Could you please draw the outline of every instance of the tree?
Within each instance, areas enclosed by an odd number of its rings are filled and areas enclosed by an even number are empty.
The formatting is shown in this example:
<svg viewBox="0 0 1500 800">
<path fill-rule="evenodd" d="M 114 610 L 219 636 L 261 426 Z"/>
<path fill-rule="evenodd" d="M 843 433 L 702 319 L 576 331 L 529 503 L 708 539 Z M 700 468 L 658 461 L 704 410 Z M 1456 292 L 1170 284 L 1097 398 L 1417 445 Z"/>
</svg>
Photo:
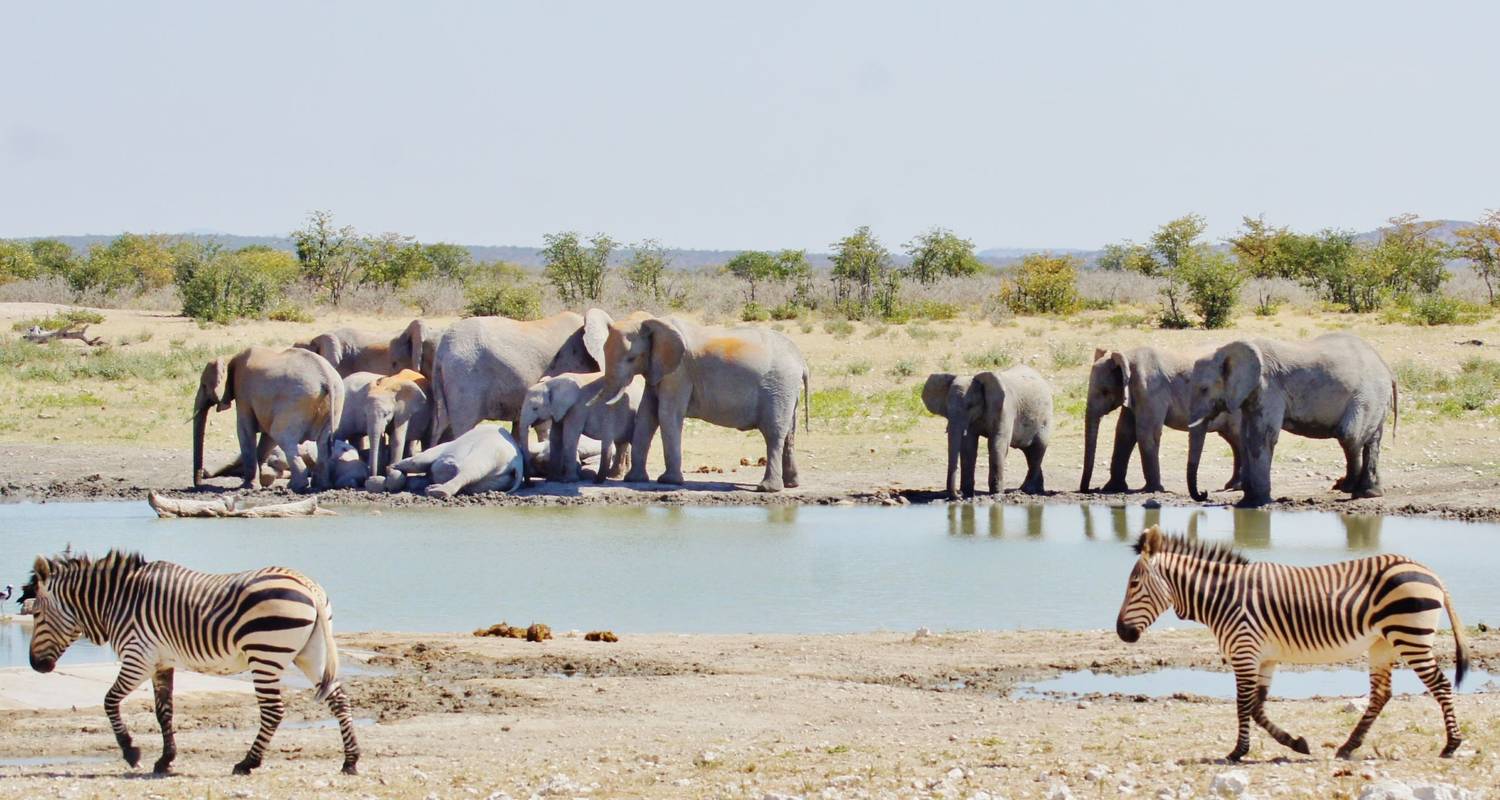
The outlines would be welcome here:
<svg viewBox="0 0 1500 800">
<path fill-rule="evenodd" d="M 395 289 L 400 289 L 431 275 L 434 270 L 432 263 L 428 258 L 426 249 L 411 237 L 396 233 L 385 233 L 377 236 L 365 237 L 359 250 L 359 271 L 361 283 L 380 285 Z"/>
<path fill-rule="evenodd" d="M 950 231 L 939 227 L 935 227 L 903 246 L 912 260 L 906 272 L 921 284 L 930 285 L 941 277 L 958 277 L 978 274 L 983 271 L 985 265 L 976 258 L 972 241 L 964 239 Z"/>
<path fill-rule="evenodd" d="M 1149 274 L 1169 274 L 1180 267 L 1191 257 L 1200 237 L 1206 228 L 1206 220 L 1197 214 L 1189 214 L 1163 224 L 1152 234 L 1150 248 L 1157 266 L 1157 271 Z"/>
<path fill-rule="evenodd" d="M 1270 314 L 1274 309 L 1275 301 L 1266 282 L 1272 279 L 1294 277 L 1294 269 L 1289 248 L 1292 234 L 1286 227 L 1274 227 L 1267 224 L 1262 216 L 1252 218 L 1247 216 L 1242 218 L 1242 231 L 1227 240 L 1237 260 L 1243 276 L 1258 279 L 1257 313 Z"/>
<path fill-rule="evenodd" d="M 1468 261 L 1475 274 L 1483 281 L 1487 290 L 1489 303 L 1493 306 L 1496 302 L 1493 282 L 1500 274 L 1500 210 L 1489 210 L 1481 220 L 1472 226 L 1463 228 L 1455 232 L 1456 242 L 1452 252 L 1456 257 Z"/>
<path fill-rule="evenodd" d="M 1184 254 L 1184 260 L 1173 272 L 1173 282 L 1180 283 L 1186 290 L 1188 304 L 1198 313 L 1204 328 L 1213 329 L 1227 327 L 1232 321 L 1233 310 L 1238 302 L 1240 289 L 1246 277 L 1229 255 L 1201 245 Z"/>
<path fill-rule="evenodd" d="M 335 227 L 332 214 L 326 211 L 312 211 L 305 227 L 291 233 L 304 280 L 318 290 L 325 292 L 329 301 L 336 306 L 349 285 L 358 278 L 361 267 L 360 239 L 352 226 Z"/>
<path fill-rule="evenodd" d="M 474 260 L 468 249 L 460 245 L 442 242 L 425 245 L 423 249 L 426 260 L 430 263 L 432 273 L 442 277 L 463 280 L 474 267 Z"/>
<path fill-rule="evenodd" d="M 76 292 L 98 289 L 111 294 L 131 287 L 138 294 L 168 285 L 173 282 L 175 262 L 191 250 L 191 244 L 162 234 L 144 234 L 124 233 L 103 245 L 90 248 L 87 258 L 89 268 L 82 277 L 91 284 L 82 290 L 75 286 Z"/>
<path fill-rule="evenodd" d="M 848 311 L 862 315 L 870 311 L 873 303 L 880 313 L 888 315 L 893 311 L 899 289 L 899 272 L 892 266 L 890 254 L 873 234 L 868 226 L 859 226 L 854 233 L 833 244 L 832 267 L 836 298 Z M 852 297 L 855 290 L 859 293 L 857 303 Z"/>
<path fill-rule="evenodd" d="M 767 251 L 746 251 L 735 255 L 724 267 L 729 273 L 745 281 L 748 285 L 747 298 L 750 303 L 757 303 L 757 285 L 775 280 L 778 266 L 776 257 Z"/>
<path fill-rule="evenodd" d="M 663 277 L 670 262 L 670 257 L 656 239 L 647 239 L 632 245 L 631 255 L 624 272 L 626 282 L 634 292 L 651 297 L 654 302 L 661 302 L 664 297 Z"/>
<path fill-rule="evenodd" d="M 589 239 L 589 247 L 584 248 L 575 232 L 544 235 L 545 246 L 541 254 L 545 262 L 544 274 L 553 285 L 565 304 L 600 301 L 609 257 L 617 243 L 605 234 L 597 234 Z"/>
<path fill-rule="evenodd" d="M 53 239 L 38 239 L 30 243 L 32 254 L 41 274 L 64 277 L 78 261 L 78 256 L 72 248 L 63 242 Z"/>
<path fill-rule="evenodd" d="M 1070 313 L 1078 307 L 1077 274 L 1082 261 L 1072 255 L 1054 255 L 1050 253 L 1027 254 L 1016 267 L 1008 282 L 1002 286 L 1001 299 L 1016 314 Z"/>
<path fill-rule="evenodd" d="M 792 281 L 794 285 L 792 303 L 798 306 L 812 307 L 812 269 L 804 250 L 785 249 L 778 252 L 775 256 L 777 262 L 776 273 L 780 281 Z"/>
<path fill-rule="evenodd" d="M 1330 229 L 1325 229 L 1317 234 L 1289 234 L 1283 245 L 1288 263 L 1288 273 L 1313 290 L 1325 301 L 1349 306 L 1352 289 L 1352 265 L 1357 249 L 1353 232 Z"/>
<path fill-rule="evenodd" d="M 0 240 L 0 285 L 15 280 L 25 280 L 37 277 L 40 271 L 31 248 L 23 242 L 16 241 Z"/>
<path fill-rule="evenodd" d="M 237 318 L 262 316 L 280 302 L 286 289 L 298 278 L 299 263 L 294 255 L 262 246 L 252 246 L 230 253 L 223 253 L 216 244 L 200 247 L 196 257 L 182 261 L 177 270 L 177 284 L 183 304 L 183 314 L 196 319 L 223 323 Z"/>
<path fill-rule="evenodd" d="M 1432 234 L 1442 226 L 1440 222 L 1420 220 L 1417 214 L 1406 213 L 1388 219 L 1390 226 L 1383 230 L 1380 241 L 1373 249 L 1372 255 L 1389 289 L 1396 294 L 1408 294 L 1414 291 L 1426 294 L 1436 293 L 1451 276 L 1446 267 L 1448 248 Z"/>
</svg>

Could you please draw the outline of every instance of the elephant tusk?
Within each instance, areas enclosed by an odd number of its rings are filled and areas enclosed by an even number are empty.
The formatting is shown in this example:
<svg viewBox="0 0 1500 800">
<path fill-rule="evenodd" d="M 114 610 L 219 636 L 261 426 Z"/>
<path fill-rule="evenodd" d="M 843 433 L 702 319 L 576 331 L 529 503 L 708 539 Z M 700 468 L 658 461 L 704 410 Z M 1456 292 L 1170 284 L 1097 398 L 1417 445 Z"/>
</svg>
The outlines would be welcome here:
<svg viewBox="0 0 1500 800">
<path fill-rule="evenodd" d="M 1197 428 L 1203 425 L 1207 419 L 1207 417 L 1202 417 L 1190 422 L 1188 426 L 1189 429 Z"/>
</svg>

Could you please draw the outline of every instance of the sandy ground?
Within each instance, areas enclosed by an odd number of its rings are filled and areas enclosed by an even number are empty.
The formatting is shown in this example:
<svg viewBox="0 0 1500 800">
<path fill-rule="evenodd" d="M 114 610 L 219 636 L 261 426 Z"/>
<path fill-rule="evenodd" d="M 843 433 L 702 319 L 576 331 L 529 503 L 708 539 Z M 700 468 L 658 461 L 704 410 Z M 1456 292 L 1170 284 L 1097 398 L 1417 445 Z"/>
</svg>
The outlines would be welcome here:
<svg viewBox="0 0 1500 800">
<path fill-rule="evenodd" d="M 1112 312 L 1091 312 L 1068 319 L 1026 318 L 999 324 L 966 320 L 893 326 L 855 322 L 851 334 L 825 329 L 825 323 L 775 323 L 798 343 L 812 367 L 814 398 L 812 428 L 798 435 L 803 487 L 769 498 L 749 491 L 762 473 L 755 463 L 764 452 L 760 436 L 689 421 L 683 459 L 690 483 L 682 491 L 660 486 L 544 486 L 525 493 L 530 499 L 492 497 L 464 502 L 594 503 L 599 502 L 924 502 L 937 499 L 946 459 L 942 420 L 913 409 L 916 388 L 931 371 L 972 372 L 974 354 L 997 353 L 1035 367 L 1051 380 L 1057 393 L 1054 438 L 1045 463 L 1049 495 L 1038 499 L 1009 494 L 1006 502 L 1075 502 L 1082 462 L 1082 397 L 1094 346 L 1128 347 L 1146 343 L 1183 350 L 1206 349 L 1239 334 L 1298 339 L 1345 328 L 1365 337 L 1394 365 L 1416 364 L 1453 375 L 1466 357 L 1500 358 L 1500 317 L 1470 325 L 1424 328 L 1379 323 L 1372 318 L 1287 309 L 1270 319 L 1243 315 L 1234 331 L 1166 331 L 1122 321 Z M 0 499 L 65 499 L 139 498 L 149 490 L 181 490 L 189 487 L 190 410 L 197 373 L 158 380 L 79 381 L 68 385 L 28 383 L 0 376 Z M 1417 392 L 1404 391 L 1399 430 L 1388 430 L 1382 458 L 1387 497 L 1353 502 L 1329 489 L 1344 467 L 1337 443 L 1282 436 L 1272 487 L 1284 506 L 1367 513 L 1432 514 L 1470 518 L 1500 518 L 1500 417 L 1492 412 L 1443 413 Z M 105 310 L 106 322 L 92 328 L 125 352 L 165 352 L 182 347 L 289 343 L 342 324 L 396 333 L 406 320 L 337 315 L 306 324 L 265 322 L 203 328 L 187 319 L 153 312 Z M 1191 503 L 1185 492 L 1186 434 L 1167 431 L 1161 450 L 1168 493 L 1152 498 L 1131 494 L 1127 502 Z M 219 414 L 210 422 L 210 465 L 234 455 L 232 420 Z M 1215 438 L 1205 450 L 1203 482 L 1217 487 L 1230 470 L 1229 450 Z M 45 304 L 0 303 L 0 326 L 56 308 Z M 1018 454 L 1010 456 L 1007 485 L 1018 485 L 1025 464 Z M 1095 485 L 1107 475 L 1107 452 L 1099 453 Z M 330 495 L 329 502 L 368 502 L 372 497 Z M 1104 421 L 1101 451 L 1112 436 L 1113 422 Z M 651 453 L 652 474 L 660 470 L 659 446 Z M 1138 463 L 1131 467 L 1131 484 L 1142 484 Z M 1214 502 L 1234 502 L 1237 493 L 1219 493 Z M 383 502 L 413 502 L 398 495 Z"/>
<path fill-rule="evenodd" d="M 1111 632 L 897 633 L 838 636 L 627 636 L 613 646 L 564 637 L 541 644 L 453 635 L 352 634 L 339 637 L 344 648 L 374 651 L 377 674 L 348 676 L 364 754 L 359 777 L 338 776 L 338 736 L 329 728 L 303 726 L 325 718 L 308 691 L 299 691 L 265 765 L 250 779 L 227 775 L 253 735 L 255 711 L 248 697 L 218 693 L 184 694 L 177 703 L 180 753 L 174 778 L 152 780 L 121 762 L 99 706 L 0 713 L 0 777 L 8 795 L 26 797 L 531 797 L 976 797 L 1202 797 L 1227 772 L 1242 769 L 1254 797 L 1357 797 L 1363 786 L 1385 778 L 1491 791 L 1500 778 L 1500 694 L 1463 695 L 1457 706 L 1467 741 L 1454 760 L 1438 760 L 1442 732 L 1437 706 L 1426 696 L 1400 696 L 1390 703 L 1360 754 L 1364 760 L 1341 762 L 1330 756 L 1359 716 L 1350 700 L 1330 698 L 1270 703 L 1271 718 L 1314 744 L 1310 758 L 1287 751 L 1258 731 L 1248 761 L 1237 767 L 1218 760 L 1233 745 L 1232 703 L 1188 695 L 1154 699 L 1113 695 L 1028 700 L 1010 691 L 1020 682 L 1078 668 L 1123 674 L 1167 666 L 1217 667 L 1218 656 L 1205 630 L 1153 631 L 1138 645 L 1123 645 Z M 125 715 L 148 761 L 160 746 L 147 701 L 129 700 Z M 1500 634 L 1470 637 L 1477 667 L 1500 667 Z"/>
</svg>

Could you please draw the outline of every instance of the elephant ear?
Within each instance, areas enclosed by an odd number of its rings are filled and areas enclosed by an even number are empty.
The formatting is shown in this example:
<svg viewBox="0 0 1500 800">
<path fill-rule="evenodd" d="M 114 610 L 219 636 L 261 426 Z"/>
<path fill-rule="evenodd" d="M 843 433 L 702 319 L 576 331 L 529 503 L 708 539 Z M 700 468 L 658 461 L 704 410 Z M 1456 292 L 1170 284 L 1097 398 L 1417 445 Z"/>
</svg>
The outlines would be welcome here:
<svg viewBox="0 0 1500 800">
<path fill-rule="evenodd" d="M 1132 372 L 1128 360 L 1122 351 L 1111 351 L 1110 356 L 1111 360 L 1116 364 L 1120 372 L 1122 384 L 1122 407 L 1127 408 L 1132 408 Z"/>
<path fill-rule="evenodd" d="M 939 416 L 946 416 L 947 410 L 947 396 L 956 376 L 950 373 L 935 373 L 928 376 L 922 391 L 922 398 L 924 405 L 930 413 Z"/>
<path fill-rule="evenodd" d="M 589 308 L 585 314 L 583 342 L 586 351 L 595 362 L 598 369 L 604 369 L 605 361 L 605 343 L 608 337 L 610 325 L 613 321 L 612 317 L 602 309 L 596 308 Z"/>
<path fill-rule="evenodd" d="M 330 333 L 326 333 L 316 337 L 311 341 L 309 349 L 317 353 L 330 363 L 337 370 L 343 358 L 344 350 L 342 341 L 336 336 Z"/>
<path fill-rule="evenodd" d="M 219 357 L 207 363 L 202 373 L 200 381 L 200 388 L 204 392 L 207 403 L 216 404 L 216 411 L 224 411 L 231 407 L 233 400 L 232 384 L 230 382 L 230 362 L 225 357 Z"/>
<path fill-rule="evenodd" d="M 421 319 L 414 319 L 407 327 L 399 339 L 393 356 L 399 368 L 407 369 L 422 372 L 424 366 L 423 361 L 424 345 L 428 335 L 428 323 Z"/>
<path fill-rule="evenodd" d="M 648 384 L 655 385 L 679 367 L 685 351 L 685 344 L 679 331 L 665 320 L 652 318 L 643 321 L 641 331 L 651 334 L 651 352 L 650 365 L 647 377 Z"/>
<path fill-rule="evenodd" d="M 982 410 L 985 418 L 994 421 L 999 421 L 1004 408 L 1006 393 L 1001 376 L 997 373 L 992 371 L 985 371 L 975 375 L 974 380 L 976 385 L 982 388 Z"/>
<path fill-rule="evenodd" d="M 567 380 L 554 379 L 548 382 L 545 388 L 546 406 L 548 415 L 554 423 L 561 424 L 568 413 L 576 403 L 577 397 L 577 386 L 573 381 Z"/>
<path fill-rule="evenodd" d="M 1228 343 L 1220 351 L 1220 361 L 1225 390 L 1225 401 L 1230 410 L 1238 410 L 1260 386 L 1263 370 L 1263 358 L 1260 349 L 1251 342 L 1242 340 Z"/>
</svg>

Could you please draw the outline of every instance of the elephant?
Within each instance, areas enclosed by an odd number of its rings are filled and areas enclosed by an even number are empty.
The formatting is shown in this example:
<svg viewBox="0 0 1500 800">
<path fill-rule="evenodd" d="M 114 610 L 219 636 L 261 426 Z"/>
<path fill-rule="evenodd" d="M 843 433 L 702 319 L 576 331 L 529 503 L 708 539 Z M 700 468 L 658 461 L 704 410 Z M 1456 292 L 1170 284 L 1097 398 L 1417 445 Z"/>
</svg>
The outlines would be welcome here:
<svg viewBox="0 0 1500 800">
<path fill-rule="evenodd" d="M 570 310 L 536 321 L 520 321 L 502 317 L 472 317 L 458 321 L 440 336 L 434 357 L 431 378 L 434 413 L 433 442 L 463 435 L 486 419 L 512 422 L 512 434 L 519 439 L 518 418 L 526 390 L 545 376 L 569 372 L 591 372 L 599 370 L 603 362 L 603 345 L 610 317 L 600 309 L 590 309 L 587 319 Z"/>
<path fill-rule="evenodd" d="M 690 417 L 738 430 L 759 430 L 766 444 L 766 470 L 756 490 L 770 493 L 799 485 L 794 446 L 799 384 L 805 415 L 810 372 L 797 346 L 783 334 L 758 328 L 721 329 L 702 326 L 677 317 L 658 318 L 639 312 L 621 321 L 609 323 L 604 349 L 605 386 L 598 399 L 612 404 L 626 392 L 637 374 L 646 378 L 632 440 L 632 464 L 625 481 L 644 482 L 651 439 L 660 425 L 665 464 L 659 483 L 683 484 L 681 441 L 684 419 Z"/>
<path fill-rule="evenodd" d="M 358 450 L 346 440 L 335 439 L 332 448 L 331 486 L 336 489 L 359 488 L 364 486 L 369 475 L 368 466 L 361 460 Z M 263 488 L 269 488 L 277 480 L 291 475 L 292 467 L 280 447 L 273 447 L 259 468 L 259 485 Z M 312 442 L 304 441 L 299 447 L 298 453 L 299 459 L 305 467 L 310 469 L 316 466 L 316 447 Z M 237 459 L 211 475 L 217 477 L 242 474 L 242 463 Z"/>
<path fill-rule="evenodd" d="M 1089 379 L 1086 406 L 1084 463 L 1079 492 L 1090 492 L 1100 420 L 1116 409 L 1122 409 L 1116 423 L 1114 448 L 1110 461 L 1110 477 L 1101 492 L 1127 492 L 1126 478 L 1133 449 L 1139 449 L 1145 492 L 1163 492 L 1159 455 L 1163 426 L 1180 431 L 1188 431 L 1191 379 L 1195 358 L 1144 346 L 1127 351 L 1096 349 Z M 1238 433 L 1238 411 L 1213 418 L 1208 429 L 1221 435 L 1234 453 L 1234 472 L 1224 488 L 1228 490 L 1239 487 L 1240 451 Z"/>
<path fill-rule="evenodd" d="M 1251 508 L 1271 501 L 1270 476 L 1275 447 L 1281 430 L 1311 438 L 1337 438 L 1346 456 L 1346 474 L 1333 487 L 1357 498 L 1382 496 L 1378 465 L 1386 413 L 1397 410 L 1398 392 L 1394 374 L 1375 350 L 1357 336 L 1340 332 L 1323 335 L 1307 343 L 1291 343 L 1262 339 L 1236 340 L 1197 360 L 1192 372 L 1188 486 L 1193 498 L 1202 501 L 1207 495 L 1198 491 L 1197 474 L 1208 422 L 1220 413 L 1240 411 L 1243 495 L 1240 505 Z"/>
<path fill-rule="evenodd" d="M 1019 489 L 1027 494 L 1040 494 L 1045 491 L 1042 464 L 1050 436 L 1053 401 L 1051 387 L 1039 373 L 1026 365 L 1016 365 L 1002 372 L 985 371 L 968 378 L 946 373 L 935 373 L 929 376 L 922 390 L 923 403 L 930 412 L 947 420 L 947 455 L 946 492 L 950 499 L 973 496 L 978 439 L 983 436 L 988 442 L 990 494 L 1000 494 L 1004 484 L 1004 461 L 1007 447 L 1019 449 L 1025 454 L 1029 470 Z M 955 487 L 961 463 L 962 483 Z"/>
<path fill-rule="evenodd" d="M 489 425 L 475 428 L 448 442 L 437 445 L 417 455 L 396 462 L 391 466 L 395 475 L 386 477 L 385 488 L 399 492 L 410 475 L 426 475 L 426 496 L 447 499 L 459 493 L 476 493 L 492 491 L 513 492 L 525 484 L 524 462 L 520 450 L 509 433 L 497 426 Z"/>
<path fill-rule="evenodd" d="M 335 434 L 335 439 L 343 439 L 362 451 L 380 444 L 380 437 L 369 438 L 370 425 L 367 415 L 370 405 L 370 394 L 377 381 L 384 376 L 380 373 L 367 371 L 357 371 L 344 376 L 343 381 L 345 393 L 344 411 Z"/>
<path fill-rule="evenodd" d="M 525 465 L 528 478 L 533 477 L 545 478 L 551 474 L 552 464 L 550 443 L 546 438 L 528 446 L 525 455 Z M 575 452 L 575 456 L 580 468 L 593 465 L 597 468 L 602 448 L 601 443 L 596 439 L 585 435 L 580 437 Z"/>
<path fill-rule="evenodd" d="M 293 491 L 330 486 L 331 456 L 334 434 L 340 424 L 345 399 L 344 384 L 332 366 L 318 354 L 294 347 L 282 350 L 253 345 L 230 358 L 219 357 L 205 365 L 194 402 L 193 459 L 192 463 L 194 486 L 200 485 L 203 477 L 203 447 L 208 411 L 212 408 L 222 411 L 235 406 L 243 488 L 251 488 L 260 473 L 260 467 L 273 447 L 280 447 L 284 453 L 297 453 L 302 442 L 313 441 L 316 451 L 316 465 L 310 478 L 301 458 L 288 458 Z"/>
<path fill-rule="evenodd" d="M 345 413 L 335 438 L 344 439 L 357 446 L 362 443 L 369 476 L 381 476 L 381 462 L 388 464 L 409 455 L 410 445 L 415 441 L 430 441 L 431 411 L 429 383 L 417 370 L 405 369 L 393 375 L 384 376 L 366 372 L 354 373 L 344 379 L 346 392 Z M 383 484 L 377 479 L 370 489 L 379 492 Z"/>
<path fill-rule="evenodd" d="M 358 450 L 345 440 L 338 439 L 333 443 L 332 454 L 333 463 L 331 473 L 332 486 L 336 489 L 362 489 L 370 476 L 369 466 L 360 458 Z"/>
<path fill-rule="evenodd" d="M 558 458 L 549 458 L 549 479 L 576 483 L 579 479 L 578 445 L 581 437 L 586 436 L 598 440 L 601 448 L 595 483 L 602 483 L 607 477 L 618 478 L 629 461 L 634 425 L 644 389 L 642 380 L 633 380 L 622 397 L 606 404 L 599 395 L 604 386 L 604 373 L 565 373 L 545 378 L 528 389 L 522 405 L 519 427 L 521 448 L 528 453 L 531 430 L 545 421 L 550 422 L 549 453 L 558 453 Z"/>
<path fill-rule="evenodd" d="M 391 375 L 404 369 L 411 369 L 430 374 L 430 358 L 425 357 L 429 348 L 435 351 L 435 345 L 428 343 L 436 339 L 436 332 L 432 325 L 424 320 L 418 319 L 412 321 L 402 333 L 394 337 L 351 328 L 340 328 L 317 336 L 306 342 L 298 343 L 296 347 L 316 352 L 332 364 L 341 376 L 347 377 L 358 372 L 371 372 L 380 375 Z"/>
</svg>

